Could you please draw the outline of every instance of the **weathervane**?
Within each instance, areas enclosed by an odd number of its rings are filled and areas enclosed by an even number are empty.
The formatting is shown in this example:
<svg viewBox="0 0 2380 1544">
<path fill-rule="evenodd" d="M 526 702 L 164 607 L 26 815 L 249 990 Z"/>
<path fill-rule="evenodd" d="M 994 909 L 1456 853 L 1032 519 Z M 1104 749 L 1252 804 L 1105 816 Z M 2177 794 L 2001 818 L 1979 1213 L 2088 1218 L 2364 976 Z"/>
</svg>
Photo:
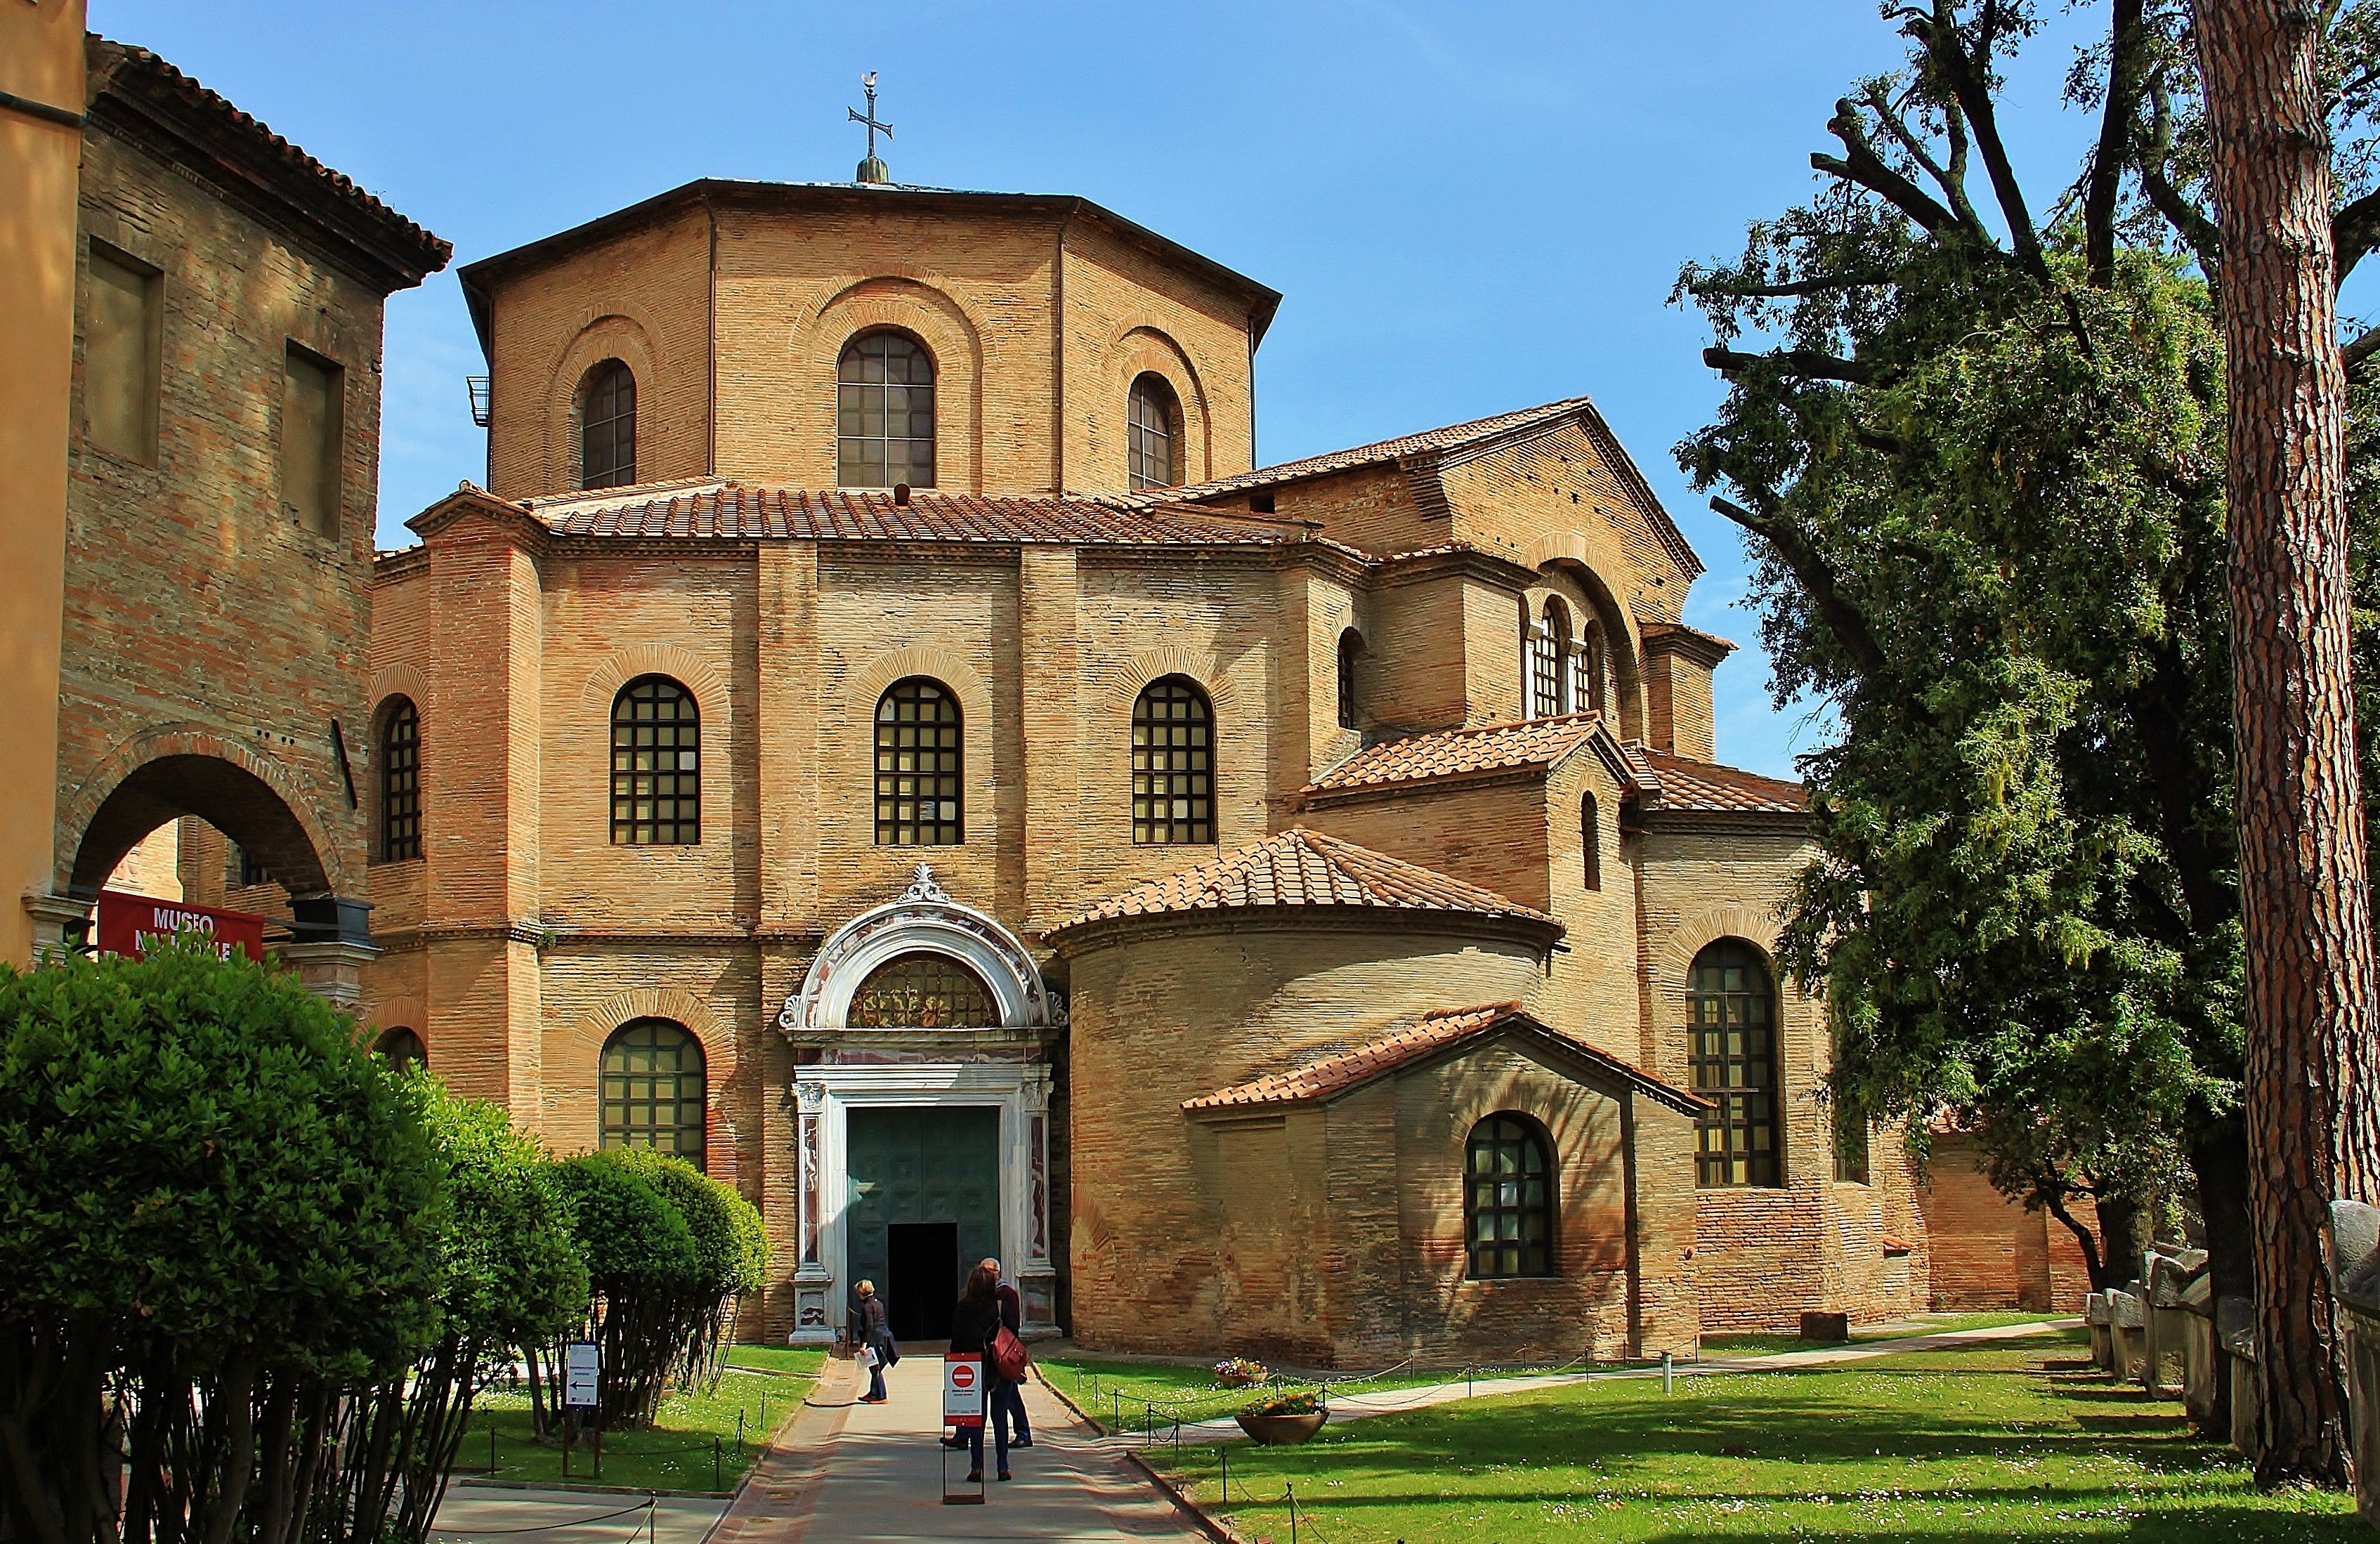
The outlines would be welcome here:
<svg viewBox="0 0 2380 1544">
<path fill-rule="evenodd" d="M 849 120 L 864 125 L 868 131 L 868 153 L 857 168 L 856 180 L 864 184 L 891 184 L 889 167 L 875 154 L 875 136 L 880 131 L 889 141 L 893 132 L 892 126 L 878 121 L 876 115 L 877 75 L 871 70 L 861 78 L 868 103 L 867 114 L 847 107 Z"/>
</svg>

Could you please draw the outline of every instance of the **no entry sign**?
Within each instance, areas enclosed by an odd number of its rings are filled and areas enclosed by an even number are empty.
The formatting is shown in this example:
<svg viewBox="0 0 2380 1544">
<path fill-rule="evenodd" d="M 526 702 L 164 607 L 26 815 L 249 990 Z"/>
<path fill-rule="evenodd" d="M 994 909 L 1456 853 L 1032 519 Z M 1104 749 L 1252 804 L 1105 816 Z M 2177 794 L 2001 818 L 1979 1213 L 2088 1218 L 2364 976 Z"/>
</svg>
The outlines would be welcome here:
<svg viewBox="0 0 2380 1544">
<path fill-rule="evenodd" d="M 945 1372 L 942 1393 L 942 1417 L 945 1425 L 962 1429 L 980 1427 L 983 1423 L 985 1401 L 982 1357 L 977 1356 L 950 1356 L 945 1359 Z"/>
<path fill-rule="evenodd" d="M 209 942 L 227 959 L 236 949 L 253 961 L 262 961 L 264 918 L 258 915 L 115 892 L 103 892 L 99 899 L 96 944 L 99 953 L 140 957 L 148 942 L 188 934 Z"/>
</svg>

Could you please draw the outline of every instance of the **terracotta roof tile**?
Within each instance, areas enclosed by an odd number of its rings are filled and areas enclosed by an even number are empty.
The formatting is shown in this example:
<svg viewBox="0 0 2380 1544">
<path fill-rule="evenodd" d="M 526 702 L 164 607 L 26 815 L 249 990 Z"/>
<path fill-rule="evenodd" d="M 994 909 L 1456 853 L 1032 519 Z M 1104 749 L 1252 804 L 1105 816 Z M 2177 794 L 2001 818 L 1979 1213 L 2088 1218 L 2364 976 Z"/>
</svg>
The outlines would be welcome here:
<svg viewBox="0 0 2380 1544">
<path fill-rule="evenodd" d="M 1589 405 L 1588 397 L 1576 397 L 1259 468 L 1169 492 L 1168 496 L 1190 499 L 1208 498 L 1402 458 L 1405 456 L 1454 449 L 1511 431 L 1571 416 Z"/>
<path fill-rule="evenodd" d="M 1417 734 L 1366 748 L 1307 786 L 1306 792 L 1368 786 L 1556 762 L 1594 736 L 1602 722 L 1599 713 L 1588 712 L 1558 717 Z"/>
<path fill-rule="evenodd" d="M 1554 918 L 1445 875 L 1303 827 L 1293 827 L 1261 842 L 1127 890 L 1075 915 L 1050 930 L 1051 934 L 1092 923 L 1144 916 L 1257 908 L 1338 906 L 1451 913 L 1516 918 L 1560 929 Z"/>
<path fill-rule="evenodd" d="M 1806 789 L 1801 784 L 1721 765 L 1689 760 L 1637 744 L 1627 746 L 1628 755 L 1660 786 L 1660 808 L 1706 812 L 1800 814 L 1808 811 Z"/>
<path fill-rule="evenodd" d="M 90 83 L 94 91 L 132 83 L 127 67 L 186 106 L 229 126 L 298 173 L 320 182 L 325 193 L 416 249 L 416 260 L 426 273 L 439 270 L 451 258 L 452 245 L 395 211 L 340 172 L 325 164 L 226 99 L 148 49 L 87 33 L 100 61 L 121 60 L 118 70 L 94 69 Z"/>
<path fill-rule="evenodd" d="M 1006 496 L 917 490 L 907 505 L 896 504 L 892 490 L 799 492 L 709 480 L 530 500 L 518 505 L 559 535 L 576 537 L 1027 542 L 1123 545 L 1278 545 L 1305 539 L 1304 524 L 1220 516 L 1209 512 L 1090 496 Z"/>
<path fill-rule="evenodd" d="M 1704 1102 L 1631 1064 L 1546 1026 L 1513 1003 L 1434 1012 L 1371 1041 L 1352 1047 L 1323 1047 L 1307 1053 L 1309 1059 L 1290 1069 L 1184 1101 L 1185 1113 L 1328 1100 L 1421 1058 L 1515 1023 L 1555 1042 L 1562 1051 L 1589 1062 L 1691 1113 Z"/>
</svg>

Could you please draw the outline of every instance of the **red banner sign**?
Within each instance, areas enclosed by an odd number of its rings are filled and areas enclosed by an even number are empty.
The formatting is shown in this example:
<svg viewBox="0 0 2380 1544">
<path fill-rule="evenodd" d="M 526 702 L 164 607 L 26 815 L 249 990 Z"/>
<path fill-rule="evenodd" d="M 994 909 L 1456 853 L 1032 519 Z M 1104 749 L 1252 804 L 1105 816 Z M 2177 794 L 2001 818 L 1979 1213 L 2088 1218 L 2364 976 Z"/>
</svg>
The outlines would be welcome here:
<svg viewBox="0 0 2380 1544">
<path fill-rule="evenodd" d="M 254 962 L 264 959 L 263 929 L 265 920 L 261 916 L 110 891 L 102 893 L 98 906 L 96 946 L 99 953 L 140 957 L 152 939 L 194 934 L 212 942 L 221 954 L 227 959 L 236 948 Z"/>
</svg>

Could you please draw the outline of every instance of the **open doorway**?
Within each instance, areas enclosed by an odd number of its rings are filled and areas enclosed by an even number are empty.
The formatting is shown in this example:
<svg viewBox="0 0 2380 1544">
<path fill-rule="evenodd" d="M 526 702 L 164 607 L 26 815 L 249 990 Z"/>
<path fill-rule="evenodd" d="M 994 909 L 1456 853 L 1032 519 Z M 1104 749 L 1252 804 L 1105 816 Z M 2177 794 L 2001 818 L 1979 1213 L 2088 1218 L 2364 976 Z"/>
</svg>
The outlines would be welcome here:
<svg viewBox="0 0 2380 1544">
<path fill-rule="evenodd" d="M 887 1319 L 897 1341 L 948 1341 L 953 1308 L 960 1288 L 958 1224 L 954 1222 L 891 1223 L 887 1230 Z"/>
</svg>

